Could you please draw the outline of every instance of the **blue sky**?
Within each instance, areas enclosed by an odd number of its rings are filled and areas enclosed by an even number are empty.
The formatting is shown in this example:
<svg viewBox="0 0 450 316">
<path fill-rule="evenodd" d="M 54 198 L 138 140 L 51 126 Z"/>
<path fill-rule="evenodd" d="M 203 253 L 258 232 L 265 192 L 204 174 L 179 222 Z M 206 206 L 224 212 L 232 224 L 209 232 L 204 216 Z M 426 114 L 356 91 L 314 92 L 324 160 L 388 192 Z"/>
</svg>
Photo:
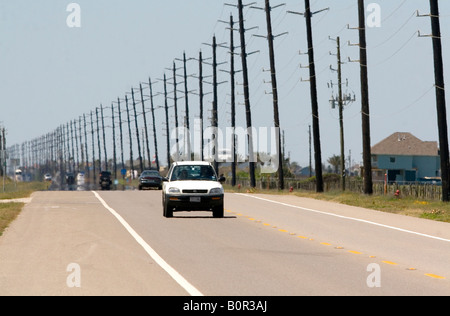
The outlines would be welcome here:
<svg viewBox="0 0 450 316">
<path fill-rule="evenodd" d="M 53 131 L 60 125 L 76 119 L 100 106 L 110 107 L 112 102 L 151 77 L 155 80 L 166 74 L 171 77 L 169 69 L 175 58 L 181 58 L 185 50 L 187 57 L 197 57 L 200 49 L 206 58 L 211 56 L 211 47 L 202 43 L 211 43 L 214 33 L 219 43 L 228 43 L 229 32 L 220 20 L 228 21 L 231 13 L 237 19 L 237 9 L 225 5 L 223 0 L 186 0 L 74 1 L 81 7 L 81 28 L 69 28 L 65 22 L 69 14 L 65 9 L 71 1 L 53 0 L 0 0 L 0 122 L 8 129 L 7 145 L 19 144 Z M 429 14 L 429 0 L 378 0 L 365 3 L 377 3 L 381 9 L 381 26 L 367 29 L 372 146 L 394 132 L 411 132 L 422 140 L 438 141 L 435 104 L 432 43 L 430 38 L 417 36 L 417 32 L 431 34 L 430 17 L 416 17 L 417 9 L 422 14 Z M 281 127 L 285 132 L 286 152 L 304 167 L 308 164 L 308 127 L 311 123 L 309 82 L 301 81 L 309 78 L 308 69 L 298 67 L 308 65 L 308 56 L 299 53 L 307 50 L 305 21 L 303 17 L 286 13 L 287 10 L 304 12 L 304 0 L 288 0 L 285 5 L 272 11 L 274 34 L 289 33 L 276 39 L 275 46 Z M 360 58 L 358 48 L 347 43 L 358 43 L 358 32 L 347 27 L 357 27 L 357 0 L 311 0 L 312 11 L 331 8 L 314 16 L 313 27 L 318 88 L 322 158 L 325 163 L 329 156 L 339 153 L 339 125 L 337 109 L 332 109 L 329 102 L 330 96 L 338 90 L 327 87 L 327 82 L 337 82 L 336 73 L 329 70 L 330 64 L 336 69 L 336 57 L 329 54 L 336 51 L 336 44 L 327 37 L 341 36 L 343 60 Z M 247 52 L 260 51 L 248 57 L 250 76 L 250 91 L 253 126 L 273 126 L 272 96 L 265 93 L 271 90 L 269 73 L 262 69 L 269 69 L 269 62 L 267 41 L 254 35 L 266 35 L 264 11 L 245 8 L 246 27 L 260 27 L 247 32 Z M 356 101 L 349 105 L 344 111 L 346 154 L 351 150 L 354 163 L 360 163 L 362 150 L 359 75 L 359 63 L 347 63 L 343 65 L 343 75 L 348 81 L 347 93 L 356 94 Z M 449 82 L 450 35 L 450 2 L 440 1 L 445 78 Z M 230 83 L 219 85 L 219 127 L 230 126 Z M 242 79 L 239 73 L 236 78 L 237 83 L 237 125 L 246 127 L 242 91 Z M 161 152 L 165 146 L 163 131 L 164 111 L 160 107 L 157 111 L 157 136 Z M 194 94 L 189 96 L 191 120 L 198 116 L 198 97 Z M 229 61 L 227 49 L 218 49 L 218 61 Z M 198 62 L 188 61 L 189 74 L 198 74 Z M 205 98 L 206 115 L 210 116 L 212 94 Z M 190 90 L 197 90 L 198 80 L 190 78 L 188 82 Z M 155 83 L 154 93 L 163 92 L 162 83 Z M 165 100 L 158 95 L 155 100 L 156 106 L 163 106 Z M 180 117 L 184 114 L 184 99 L 179 99 Z M 219 81 L 227 81 L 230 75 L 221 71 Z M 211 74 L 210 66 L 204 65 L 205 75 Z M 239 44 L 239 37 L 236 31 L 234 43 Z M 283 2 L 271 0 L 272 7 Z M 236 55 L 236 64 L 240 69 L 240 58 Z M 211 92 L 211 85 L 205 85 L 206 92 Z M 258 0 L 256 5 L 263 6 L 265 1 Z M 227 70 L 230 65 L 224 64 L 221 69 Z M 171 125 L 174 119 L 171 111 Z"/>
</svg>

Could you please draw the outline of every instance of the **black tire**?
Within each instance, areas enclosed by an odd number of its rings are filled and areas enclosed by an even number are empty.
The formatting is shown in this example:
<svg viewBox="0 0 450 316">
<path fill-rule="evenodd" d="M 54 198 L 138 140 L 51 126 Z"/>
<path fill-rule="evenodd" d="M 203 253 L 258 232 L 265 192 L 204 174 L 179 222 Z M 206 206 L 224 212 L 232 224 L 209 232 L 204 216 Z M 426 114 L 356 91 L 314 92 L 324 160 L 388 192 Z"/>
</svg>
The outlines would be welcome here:
<svg viewBox="0 0 450 316">
<path fill-rule="evenodd" d="M 224 210 L 223 203 L 222 205 L 214 207 L 213 212 L 213 217 L 216 218 L 223 218 L 224 216 Z"/>
<path fill-rule="evenodd" d="M 168 202 L 169 201 L 163 201 L 163 213 L 164 217 L 169 218 L 173 217 L 173 209 Z"/>
</svg>

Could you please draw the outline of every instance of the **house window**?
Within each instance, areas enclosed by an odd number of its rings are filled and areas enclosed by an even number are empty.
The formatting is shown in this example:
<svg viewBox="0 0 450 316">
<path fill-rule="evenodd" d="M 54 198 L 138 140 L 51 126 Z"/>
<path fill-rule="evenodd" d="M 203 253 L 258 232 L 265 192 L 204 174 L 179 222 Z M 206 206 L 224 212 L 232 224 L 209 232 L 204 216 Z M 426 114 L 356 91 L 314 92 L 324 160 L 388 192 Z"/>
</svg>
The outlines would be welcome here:
<svg viewBox="0 0 450 316">
<path fill-rule="evenodd" d="M 395 163 L 396 162 L 396 158 L 394 157 L 390 157 L 390 163 Z"/>
</svg>

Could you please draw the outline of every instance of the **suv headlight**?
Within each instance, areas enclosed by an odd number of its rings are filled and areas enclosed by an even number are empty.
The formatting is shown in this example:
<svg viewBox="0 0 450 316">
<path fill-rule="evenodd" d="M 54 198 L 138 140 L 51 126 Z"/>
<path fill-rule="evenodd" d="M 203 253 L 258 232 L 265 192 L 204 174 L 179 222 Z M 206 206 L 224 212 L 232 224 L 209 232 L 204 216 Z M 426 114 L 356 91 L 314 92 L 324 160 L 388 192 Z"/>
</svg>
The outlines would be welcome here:
<svg viewBox="0 0 450 316">
<path fill-rule="evenodd" d="M 168 193 L 180 193 L 180 189 L 179 189 L 175 187 L 171 187 L 168 189 Z"/>
<path fill-rule="evenodd" d="M 210 194 L 223 194 L 223 189 L 221 188 L 213 188 L 210 190 Z"/>
</svg>

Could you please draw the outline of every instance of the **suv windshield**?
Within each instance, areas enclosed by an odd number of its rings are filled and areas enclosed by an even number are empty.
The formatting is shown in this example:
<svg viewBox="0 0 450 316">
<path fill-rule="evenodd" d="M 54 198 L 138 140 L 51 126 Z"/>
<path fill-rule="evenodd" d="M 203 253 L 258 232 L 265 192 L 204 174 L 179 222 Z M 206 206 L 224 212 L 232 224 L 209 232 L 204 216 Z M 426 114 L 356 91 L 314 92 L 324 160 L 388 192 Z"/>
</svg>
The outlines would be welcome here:
<svg viewBox="0 0 450 316">
<path fill-rule="evenodd" d="M 187 180 L 199 180 L 218 181 L 213 168 L 212 166 L 206 165 L 179 165 L 174 167 L 170 180 L 170 181 Z"/>
</svg>

